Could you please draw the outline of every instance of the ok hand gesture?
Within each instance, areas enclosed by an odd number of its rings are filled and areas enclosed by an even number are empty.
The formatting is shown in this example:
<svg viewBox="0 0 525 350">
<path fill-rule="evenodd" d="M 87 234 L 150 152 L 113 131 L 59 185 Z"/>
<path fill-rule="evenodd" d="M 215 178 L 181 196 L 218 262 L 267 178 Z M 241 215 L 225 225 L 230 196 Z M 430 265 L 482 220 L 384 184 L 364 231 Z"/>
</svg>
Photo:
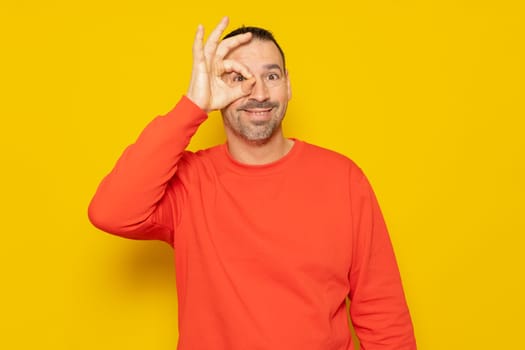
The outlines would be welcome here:
<svg viewBox="0 0 525 350">
<path fill-rule="evenodd" d="M 202 25 L 198 26 L 193 46 L 193 62 L 191 82 L 186 96 L 208 113 L 215 110 L 222 109 L 237 99 L 249 94 L 255 82 L 255 78 L 245 66 L 233 60 L 226 59 L 226 56 L 233 50 L 251 40 L 251 33 L 246 33 L 234 36 L 220 42 L 220 37 L 228 24 L 228 18 L 224 17 L 218 25 L 213 31 L 203 46 L 204 29 Z M 223 80 L 224 74 L 235 73 L 242 75 L 245 79 L 241 83 L 234 86 L 229 85 Z"/>
</svg>

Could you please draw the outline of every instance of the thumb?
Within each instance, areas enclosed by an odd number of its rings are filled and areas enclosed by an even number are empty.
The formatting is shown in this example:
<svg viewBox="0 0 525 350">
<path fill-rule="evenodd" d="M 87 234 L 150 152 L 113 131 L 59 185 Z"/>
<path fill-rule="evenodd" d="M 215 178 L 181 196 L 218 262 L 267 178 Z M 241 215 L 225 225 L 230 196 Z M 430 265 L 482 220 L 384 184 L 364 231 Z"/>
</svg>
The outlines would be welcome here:
<svg viewBox="0 0 525 350">
<path fill-rule="evenodd" d="M 239 96 L 237 98 L 246 96 L 252 93 L 254 85 L 255 85 L 255 79 L 253 76 L 250 78 L 248 78 L 242 81 L 241 84 L 237 85 L 234 89 L 233 95 Z"/>
<path fill-rule="evenodd" d="M 252 91 L 255 84 L 255 79 L 254 77 L 246 79 L 239 84 L 234 87 L 232 87 L 229 94 L 230 96 L 231 101 L 234 101 L 242 97 L 244 97 L 251 94 Z"/>
<path fill-rule="evenodd" d="M 246 79 L 241 83 L 240 88 L 243 95 L 241 96 L 245 96 L 251 93 L 256 82 L 256 80 L 253 76 L 251 77 Z"/>
</svg>

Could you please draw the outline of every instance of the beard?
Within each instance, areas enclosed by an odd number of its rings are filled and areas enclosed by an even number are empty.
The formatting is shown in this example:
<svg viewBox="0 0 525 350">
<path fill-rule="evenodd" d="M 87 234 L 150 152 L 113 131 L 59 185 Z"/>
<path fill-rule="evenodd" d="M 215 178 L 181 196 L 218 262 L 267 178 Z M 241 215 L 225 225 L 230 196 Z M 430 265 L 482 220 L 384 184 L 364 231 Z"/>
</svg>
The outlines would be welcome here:
<svg viewBox="0 0 525 350">
<path fill-rule="evenodd" d="M 223 118 L 225 126 L 240 138 L 250 143 L 257 144 L 264 144 L 269 141 L 276 131 L 280 128 L 282 119 L 284 115 L 284 110 L 279 110 L 280 104 L 277 102 L 271 102 L 267 101 L 263 102 L 253 101 L 248 101 L 247 103 L 240 106 L 234 110 L 224 114 Z M 251 117 L 243 118 L 244 115 L 250 113 L 245 110 L 258 109 L 270 109 L 271 117 L 268 119 L 257 120 L 259 119 L 251 120 Z"/>
<path fill-rule="evenodd" d="M 268 121 L 262 122 L 243 122 L 239 120 L 238 128 L 232 130 L 237 134 L 237 135 L 252 143 L 264 144 L 265 142 L 271 138 L 277 129 L 280 125 L 279 121 L 272 118 Z"/>
</svg>

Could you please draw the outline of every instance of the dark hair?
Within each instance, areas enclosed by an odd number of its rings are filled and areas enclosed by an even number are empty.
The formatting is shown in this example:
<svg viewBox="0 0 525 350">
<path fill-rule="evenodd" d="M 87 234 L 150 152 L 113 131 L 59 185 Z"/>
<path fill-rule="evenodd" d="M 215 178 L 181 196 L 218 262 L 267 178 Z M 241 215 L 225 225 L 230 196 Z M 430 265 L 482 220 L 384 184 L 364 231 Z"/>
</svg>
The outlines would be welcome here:
<svg viewBox="0 0 525 350">
<path fill-rule="evenodd" d="M 279 51 L 282 57 L 283 63 L 283 69 L 285 69 L 285 56 L 283 51 L 279 45 L 271 32 L 265 29 L 259 27 L 247 26 L 242 26 L 232 31 L 224 36 L 223 40 L 240 34 L 248 33 L 252 33 L 252 38 L 264 41 L 271 41 L 275 44 Z"/>
</svg>

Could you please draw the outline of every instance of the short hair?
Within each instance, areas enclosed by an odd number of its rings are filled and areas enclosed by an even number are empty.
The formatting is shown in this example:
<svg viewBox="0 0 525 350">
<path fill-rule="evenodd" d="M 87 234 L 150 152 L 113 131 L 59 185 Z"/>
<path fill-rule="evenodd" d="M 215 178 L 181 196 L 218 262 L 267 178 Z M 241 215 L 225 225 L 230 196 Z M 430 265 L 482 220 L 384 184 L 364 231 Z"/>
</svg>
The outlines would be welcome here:
<svg viewBox="0 0 525 350">
<path fill-rule="evenodd" d="M 270 31 L 259 27 L 249 26 L 242 26 L 230 32 L 224 36 L 223 40 L 240 34 L 248 33 L 252 33 L 252 38 L 264 41 L 272 41 L 275 45 L 279 51 L 282 57 L 283 63 L 283 69 L 285 70 L 286 65 L 285 64 L 285 56 L 283 51 L 273 35 Z"/>
</svg>

